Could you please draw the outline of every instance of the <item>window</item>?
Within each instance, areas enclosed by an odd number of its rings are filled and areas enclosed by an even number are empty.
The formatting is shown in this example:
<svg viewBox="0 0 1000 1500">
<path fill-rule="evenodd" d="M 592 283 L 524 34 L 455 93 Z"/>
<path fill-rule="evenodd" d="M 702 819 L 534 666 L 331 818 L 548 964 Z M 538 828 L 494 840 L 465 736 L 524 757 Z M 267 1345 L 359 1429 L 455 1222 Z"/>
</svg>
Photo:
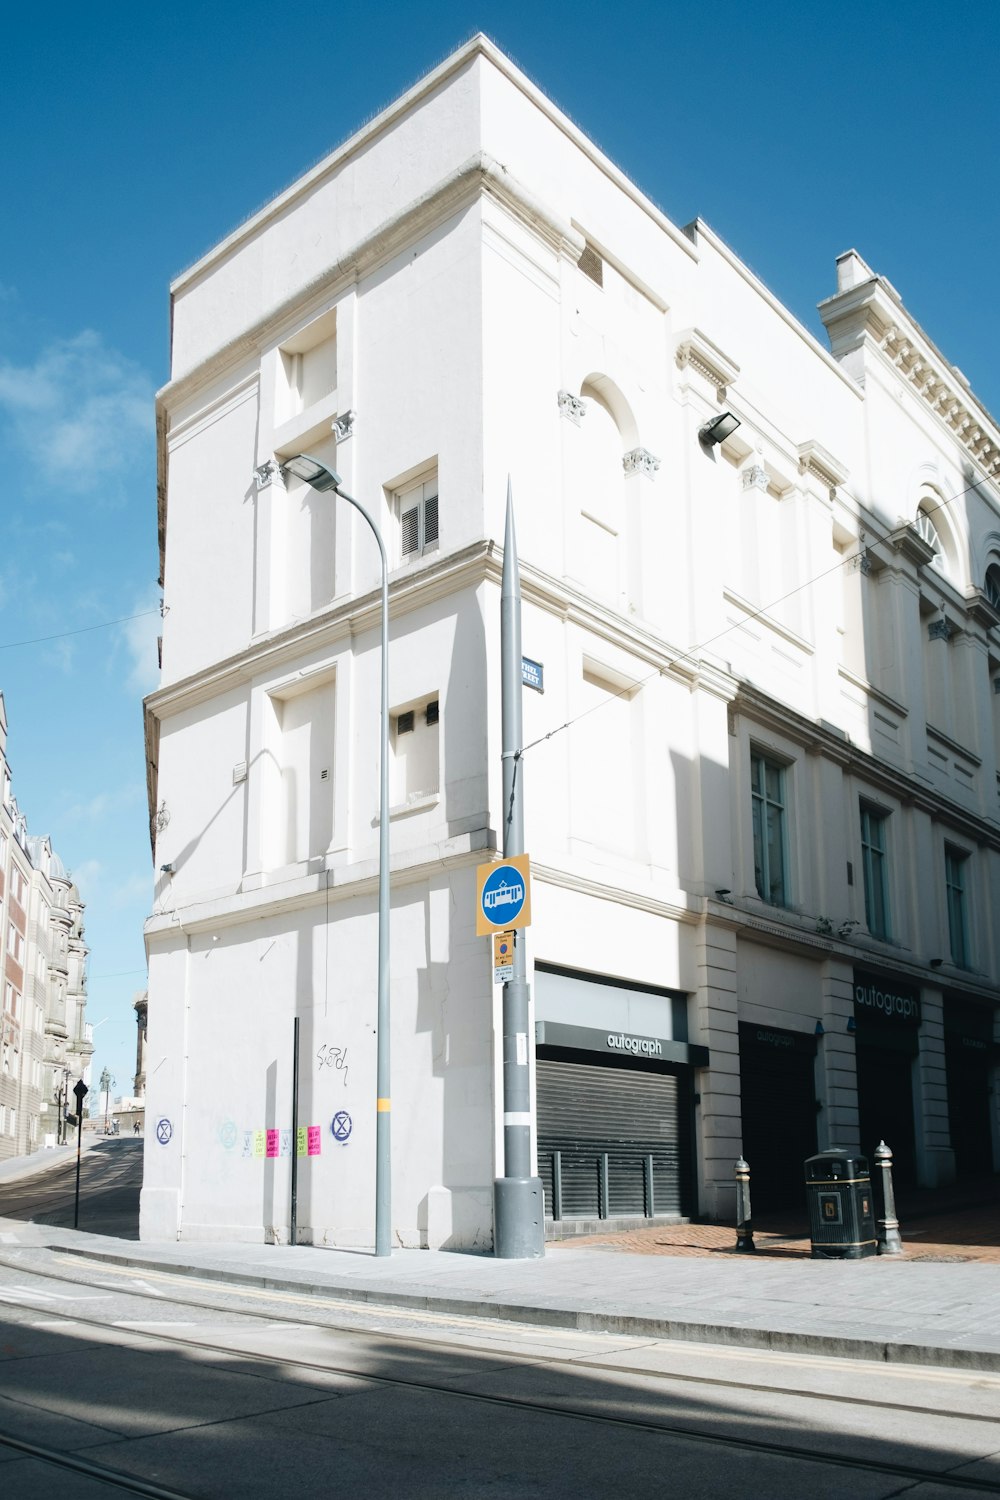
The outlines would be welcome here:
<svg viewBox="0 0 1000 1500">
<path fill-rule="evenodd" d="M 888 939 L 891 935 L 888 896 L 887 836 L 888 815 L 863 801 L 860 809 L 862 857 L 866 923 L 873 937 Z"/>
<path fill-rule="evenodd" d="M 940 535 L 938 530 L 928 511 L 921 506 L 915 518 L 915 527 L 918 533 L 928 545 L 932 547 L 935 554 L 932 565 L 940 571 L 946 571 L 946 561 Z"/>
<path fill-rule="evenodd" d="M 995 609 L 1000 610 L 1000 565 L 993 563 L 987 569 L 984 582 L 984 592 L 987 602 Z"/>
<path fill-rule="evenodd" d="M 969 857 L 964 851 L 946 845 L 945 850 L 945 872 L 950 950 L 952 962 L 958 967 L 969 968 L 969 943 L 966 889 L 966 873 Z"/>
<path fill-rule="evenodd" d="M 8 929 L 8 939 L 7 946 L 8 952 L 19 965 L 23 962 L 24 940 L 22 935 L 11 922 Z"/>
<path fill-rule="evenodd" d="M 429 478 L 409 487 L 399 493 L 397 499 L 400 534 L 400 555 L 402 559 L 418 556 L 438 546 L 438 480 L 435 474 Z"/>
<path fill-rule="evenodd" d="M 764 901 L 781 906 L 787 904 L 784 767 L 758 753 L 751 753 L 751 788 L 755 881 L 758 894 Z"/>
<path fill-rule="evenodd" d="M 391 800 L 394 806 L 398 807 L 438 793 L 440 779 L 439 701 L 436 697 L 417 706 L 397 712 L 393 718 L 392 750 L 393 755 Z"/>
</svg>

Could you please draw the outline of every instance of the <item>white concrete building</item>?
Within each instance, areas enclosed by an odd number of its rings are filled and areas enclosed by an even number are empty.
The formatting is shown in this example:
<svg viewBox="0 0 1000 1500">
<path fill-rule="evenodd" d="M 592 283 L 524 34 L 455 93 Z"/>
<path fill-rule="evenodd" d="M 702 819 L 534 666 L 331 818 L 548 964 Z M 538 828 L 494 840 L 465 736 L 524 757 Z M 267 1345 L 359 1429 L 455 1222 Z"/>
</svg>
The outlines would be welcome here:
<svg viewBox="0 0 1000 1500">
<path fill-rule="evenodd" d="M 299 1234 L 320 1244 L 371 1244 L 373 1228 L 378 727 L 378 559 L 370 534 L 348 504 L 278 475 L 280 461 L 305 450 L 331 464 L 381 524 L 391 564 L 393 1223 L 397 1243 L 490 1247 L 493 1178 L 503 1171 L 498 1008 L 488 941 L 474 936 L 475 868 L 497 848 L 500 810 L 498 604 L 505 489 L 512 474 L 524 595 L 523 643 L 545 691 L 525 691 L 526 830 L 533 871 L 532 979 L 538 1167 L 554 1219 L 731 1212 L 734 1158 L 745 1151 L 763 1204 L 800 1192 L 803 1158 L 818 1147 L 893 1145 L 901 1179 L 932 1184 L 997 1166 L 997 904 L 1000 893 L 1000 431 L 883 279 L 850 251 L 821 310 L 832 348 L 823 349 L 704 223 L 677 229 L 489 42 L 477 37 L 173 283 L 171 380 L 160 396 L 160 519 L 165 595 L 161 688 L 147 700 L 148 766 L 157 878 L 148 935 L 149 1012 L 143 1236 L 283 1238 L 288 1234 L 293 1017 L 302 1025 L 301 1125 L 316 1126 L 299 1169 Z M 725 412 L 740 422 L 721 443 L 698 435 Z"/>
</svg>

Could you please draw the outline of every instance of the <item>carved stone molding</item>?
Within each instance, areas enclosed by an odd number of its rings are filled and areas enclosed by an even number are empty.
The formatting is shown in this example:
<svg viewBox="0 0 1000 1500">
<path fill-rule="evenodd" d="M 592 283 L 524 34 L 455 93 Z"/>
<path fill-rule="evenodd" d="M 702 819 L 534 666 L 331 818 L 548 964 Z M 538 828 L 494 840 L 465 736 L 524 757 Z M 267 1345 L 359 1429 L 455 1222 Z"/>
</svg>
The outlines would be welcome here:
<svg viewBox="0 0 1000 1500">
<path fill-rule="evenodd" d="M 279 468 L 274 459 L 269 459 L 254 469 L 254 476 L 258 489 L 263 489 L 269 487 L 273 481 L 279 477 Z"/>
<path fill-rule="evenodd" d="M 575 396 L 566 390 L 560 390 L 557 395 L 558 404 L 560 415 L 579 426 L 586 413 L 586 403 L 580 398 Z"/>
<path fill-rule="evenodd" d="M 991 478 L 1000 476 L 1000 437 L 986 430 L 984 423 L 956 382 L 948 378 L 943 368 L 935 368 L 928 358 L 919 351 L 895 323 L 884 333 L 879 346 L 896 368 L 914 387 L 924 400 L 944 421 L 973 458 Z"/>
<path fill-rule="evenodd" d="M 353 435 L 356 419 L 356 411 L 351 409 L 334 419 L 332 426 L 332 431 L 338 443 L 344 442 Z"/>
<path fill-rule="evenodd" d="M 623 458 L 623 467 L 626 475 L 641 474 L 648 478 L 652 479 L 660 466 L 660 460 L 643 448 L 637 448 L 625 454 Z"/>
<path fill-rule="evenodd" d="M 765 493 L 768 491 L 770 483 L 768 472 L 758 459 L 742 472 L 742 490 L 746 492 L 755 489 Z"/>
<path fill-rule="evenodd" d="M 900 518 L 897 529 L 892 539 L 895 549 L 911 562 L 920 568 L 930 565 L 936 556 L 935 548 L 921 536 L 915 525 L 910 521 Z"/>
<path fill-rule="evenodd" d="M 955 632 L 956 627 L 944 617 L 930 621 L 928 625 L 928 638 L 933 641 L 940 640 L 947 642 Z"/>
<path fill-rule="evenodd" d="M 968 614 L 975 622 L 989 629 L 1000 627 L 1000 613 L 988 599 L 983 591 L 975 586 L 966 591 L 965 597 Z"/>
<path fill-rule="evenodd" d="M 818 443 L 811 440 L 797 446 L 800 474 L 810 474 L 832 493 L 838 487 L 844 484 L 848 476 L 848 469 L 843 465 Z"/>
<path fill-rule="evenodd" d="M 678 339 L 675 356 L 678 367 L 683 370 L 690 369 L 699 375 L 720 392 L 732 384 L 739 377 L 740 367 L 698 329 L 692 328 L 681 333 Z"/>
</svg>

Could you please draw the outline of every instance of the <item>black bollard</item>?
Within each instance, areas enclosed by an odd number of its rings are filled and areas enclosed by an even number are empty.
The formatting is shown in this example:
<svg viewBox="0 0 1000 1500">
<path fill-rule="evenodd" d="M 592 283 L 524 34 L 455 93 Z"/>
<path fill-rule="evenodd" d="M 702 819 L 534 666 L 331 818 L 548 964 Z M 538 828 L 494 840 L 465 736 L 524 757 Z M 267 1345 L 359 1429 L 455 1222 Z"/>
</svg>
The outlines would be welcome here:
<svg viewBox="0 0 1000 1500">
<path fill-rule="evenodd" d="M 892 1174 L 892 1153 L 884 1141 L 880 1142 L 874 1153 L 874 1160 L 881 1174 L 882 1217 L 878 1219 L 878 1255 L 903 1255 L 903 1248 L 895 1207 Z"/>
<path fill-rule="evenodd" d="M 735 1248 L 736 1252 L 754 1252 L 756 1247 L 753 1238 L 750 1191 L 750 1170 L 747 1161 L 741 1156 L 736 1162 L 734 1167 L 736 1182 L 737 1205 L 736 1210 L 736 1230 L 737 1238 Z"/>
</svg>

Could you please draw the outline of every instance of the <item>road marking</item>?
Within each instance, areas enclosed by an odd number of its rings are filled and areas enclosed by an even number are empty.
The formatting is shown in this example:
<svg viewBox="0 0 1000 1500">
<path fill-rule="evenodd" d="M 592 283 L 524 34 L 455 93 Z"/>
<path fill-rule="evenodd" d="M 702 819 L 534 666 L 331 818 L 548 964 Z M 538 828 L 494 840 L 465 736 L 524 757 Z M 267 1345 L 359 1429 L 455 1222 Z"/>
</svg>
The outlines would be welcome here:
<svg viewBox="0 0 1000 1500">
<path fill-rule="evenodd" d="M 142 1327 L 159 1328 L 185 1328 L 198 1326 L 192 1321 L 178 1321 L 151 1319 L 133 1320 L 115 1320 L 111 1326 L 123 1328 L 138 1328 Z"/>
</svg>

